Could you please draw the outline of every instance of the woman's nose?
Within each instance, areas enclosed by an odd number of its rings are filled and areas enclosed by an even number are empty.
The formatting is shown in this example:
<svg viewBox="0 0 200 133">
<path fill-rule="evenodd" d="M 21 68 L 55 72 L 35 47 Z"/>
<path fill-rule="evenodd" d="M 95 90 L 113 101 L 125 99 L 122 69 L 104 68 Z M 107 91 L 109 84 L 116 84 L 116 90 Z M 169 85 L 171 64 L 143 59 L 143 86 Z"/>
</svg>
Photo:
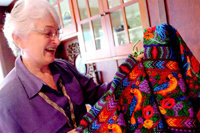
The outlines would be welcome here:
<svg viewBox="0 0 200 133">
<path fill-rule="evenodd" d="M 53 36 L 55 37 L 51 40 L 56 44 L 59 45 L 61 40 L 59 37 L 60 36 Z"/>
</svg>

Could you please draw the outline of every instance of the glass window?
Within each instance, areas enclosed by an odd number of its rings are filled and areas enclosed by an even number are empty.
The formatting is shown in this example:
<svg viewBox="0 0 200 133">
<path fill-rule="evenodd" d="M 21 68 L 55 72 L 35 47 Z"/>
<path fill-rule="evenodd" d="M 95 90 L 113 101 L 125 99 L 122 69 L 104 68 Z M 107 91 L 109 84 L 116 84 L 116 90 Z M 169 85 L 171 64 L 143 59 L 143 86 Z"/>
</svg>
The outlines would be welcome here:
<svg viewBox="0 0 200 133">
<path fill-rule="evenodd" d="M 80 16 L 80 19 L 83 20 L 89 17 L 88 16 L 86 5 L 86 1 L 84 0 L 78 0 L 78 4 Z"/>
<path fill-rule="evenodd" d="M 61 2 L 60 5 L 62 17 L 62 19 L 64 27 L 67 26 L 71 25 L 72 23 L 71 14 L 69 5 L 68 0 L 65 0 Z"/>
<path fill-rule="evenodd" d="M 91 15 L 91 16 L 95 16 L 95 15 L 99 14 L 99 7 L 98 0 L 89 0 L 89 4 Z"/>
<path fill-rule="evenodd" d="M 135 42 L 139 40 L 142 40 L 143 36 L 143 30 L 141 20 L 140 14 L 139 5 L 140 4 L 136 3 L 135 4 L 128 6 L 125 8 L 126 15 L 126 19 L 128 24 L 129 34 L 130 42 L 132 42 L 130 43 Z"/>
<path fill-rule="evenodd" d="M 114 38 L 115 46 L 122 45 L 127 44 L 125 43 L 129 43 L 128 42 L 126 39 L 124 28 L 124 24 L 121 10 L 117 10 L 119 11 L 112 12 L 111 15 L 111 19 L 112 27 L 114 35 Z"/>
<path fill-rule="evenodd" d="M 133 0 L 124 0 L 124 4 L 125 3 Z"/>
<path fill-rule="evenodd" d="M 101 19 L 99 18 L 92 21 L 93 25 L 94 33 L 96 48 L 98 50 L 99 48 L 100 50 L 102 46 L 101 46 L 103 43 L 103 32 L 101 23 Z"/>
<path fill-rule="evenodd" d="M 83 35 L 84 39 L 85 49 L 86 52 L 92 51 L 93 50 L 92 46 L 93 48 L 92 41 L 92 37 L 90 29 L 90 27 L 89 23 L 84 23 L 86 24 L 82 24 Z"/>
<path fill-rule="evenodd" d="M 60 16 L 58 6 L 59 5 L 55 5 L 54 7 L 56 11 L 60 18 Z"/>
<path fill-rule="evenodd" d="M 108 0 L 108 4 L 109 8 L 112 8 L 120 5 L 120 0 Z"/>
<path fill-rule="evenodd" d="M 57 0 L 49 0 L 50 4 L 54 4 Z"/>
</svg>

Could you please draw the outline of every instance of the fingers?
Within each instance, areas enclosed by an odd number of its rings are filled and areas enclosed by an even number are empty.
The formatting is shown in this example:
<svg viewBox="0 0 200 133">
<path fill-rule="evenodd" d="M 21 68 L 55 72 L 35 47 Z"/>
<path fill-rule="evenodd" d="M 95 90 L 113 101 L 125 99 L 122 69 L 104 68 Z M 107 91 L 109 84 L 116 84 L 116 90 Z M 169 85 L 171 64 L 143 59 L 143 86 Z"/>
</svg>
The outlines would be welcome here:
<svg viewBox="0 0 200 133">
<path fill-rule="evenodd" d="M 143 53 L 141 54 L 138 56 L 137 56 L 136 60 L 140 62 L 140 60 L 141 62 L 144 56 L 144 53 Z"/>
<path fill-rule="evenodd" d="M 66 132 L 69 133 L 77 133 L 75 128 L 74 130 L 73 128 L 73 130 Z"/>
</svg>

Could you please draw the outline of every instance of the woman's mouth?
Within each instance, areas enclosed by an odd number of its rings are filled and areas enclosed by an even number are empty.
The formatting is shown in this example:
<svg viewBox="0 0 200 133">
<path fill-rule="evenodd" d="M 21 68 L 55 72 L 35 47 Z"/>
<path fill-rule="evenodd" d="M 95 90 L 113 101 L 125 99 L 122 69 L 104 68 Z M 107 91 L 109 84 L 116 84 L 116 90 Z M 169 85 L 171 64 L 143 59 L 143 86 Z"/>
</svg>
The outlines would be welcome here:
<svg viewBox="0 0 200 133">
<path fill-rule="evenodd" d="M 47 50 L 45 51 L 51 52 L 55 52 L 56 50 L 56 48 L 48 48 L 44 50 Z"/>
<path fill-rule="evenodd" d="M 54 54 L 56 52 L 56 48 L 46 48 L 45 51 L 49 53 Z"/>
</svg>

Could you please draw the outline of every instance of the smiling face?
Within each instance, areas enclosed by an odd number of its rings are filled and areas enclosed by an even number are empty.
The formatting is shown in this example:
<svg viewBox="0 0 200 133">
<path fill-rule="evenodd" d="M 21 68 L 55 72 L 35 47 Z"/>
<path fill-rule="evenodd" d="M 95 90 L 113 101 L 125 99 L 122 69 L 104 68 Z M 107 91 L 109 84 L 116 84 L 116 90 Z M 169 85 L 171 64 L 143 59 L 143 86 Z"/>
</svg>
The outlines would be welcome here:
<svg viewBox="0 0 200 133">
<path fill-rule="evenodd" d="M 59 46 L 60 42 L 59 38 L 60 37 L 56 36 L 58 28 L 58 26 L 56 22 L 55 22 L 53 18 L 50 14 L 46 14 L 44 18 L 33 21 L 35 22 L 35 26 L 34 29 L 31 30 L 30 34 L 26 37 L 22 37 L 19 44 L 22 51 L 22 59 L 25 64 L 30 64 L 34 66 L 46 66 L 52 62 L 54 61 L 56 48 Z"/>
</svg>

